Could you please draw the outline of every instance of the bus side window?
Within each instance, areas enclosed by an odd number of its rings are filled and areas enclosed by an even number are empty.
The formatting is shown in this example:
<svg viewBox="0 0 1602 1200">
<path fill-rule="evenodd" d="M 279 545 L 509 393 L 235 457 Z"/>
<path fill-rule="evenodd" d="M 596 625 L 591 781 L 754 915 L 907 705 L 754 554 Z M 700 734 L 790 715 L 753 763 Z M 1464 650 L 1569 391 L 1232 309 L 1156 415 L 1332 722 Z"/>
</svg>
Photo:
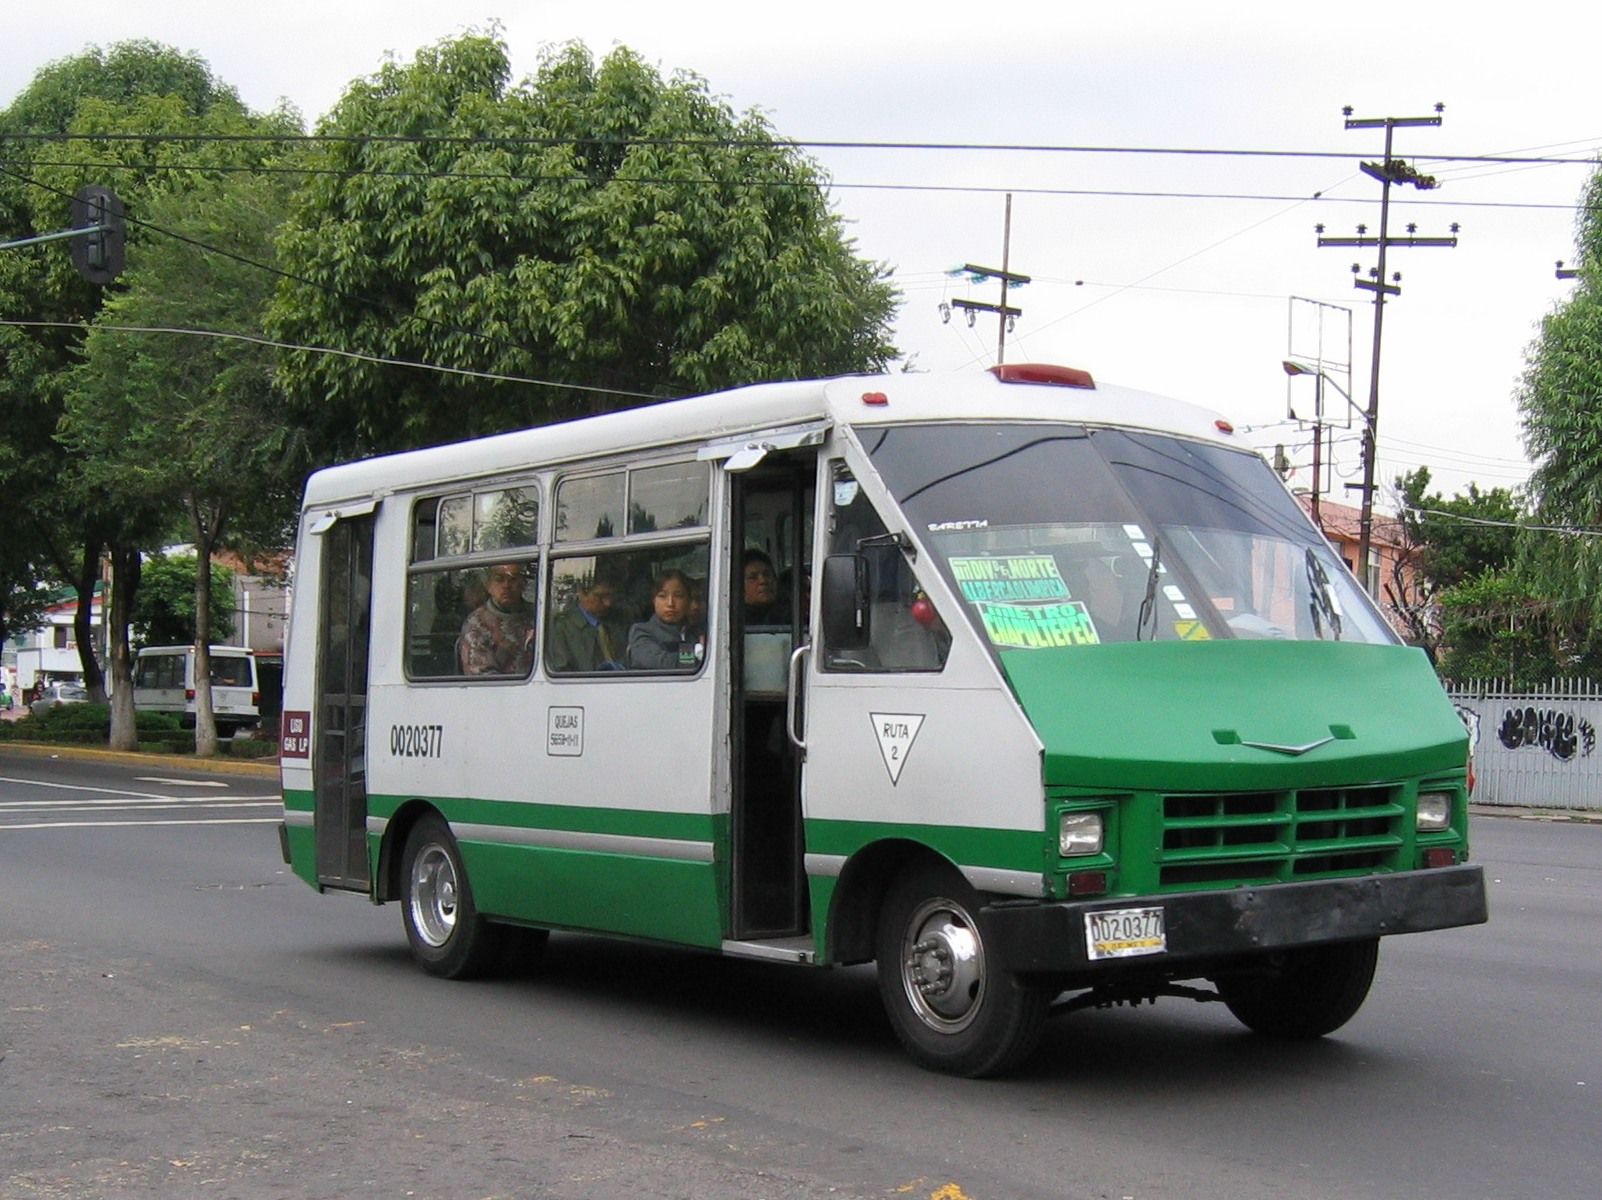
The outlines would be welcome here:
<svg viewBox="0 0 1602 1200">
<path fill-rule="evenodd" d="M 941 671 L 950 652 L 950 633 L 919 584 L 916 574 L 899 547 L 890 538 L 885 523 L 853 479 L 840 468 L 835 474 L 831 531 L 831 558 L 839 556 L 856 557 L 865 573 L 867 640 L 865 646 L 829 645 L 830 620 L 825 615 L 823 669 L 830 671 L 863 672 Z"/>
</svg>

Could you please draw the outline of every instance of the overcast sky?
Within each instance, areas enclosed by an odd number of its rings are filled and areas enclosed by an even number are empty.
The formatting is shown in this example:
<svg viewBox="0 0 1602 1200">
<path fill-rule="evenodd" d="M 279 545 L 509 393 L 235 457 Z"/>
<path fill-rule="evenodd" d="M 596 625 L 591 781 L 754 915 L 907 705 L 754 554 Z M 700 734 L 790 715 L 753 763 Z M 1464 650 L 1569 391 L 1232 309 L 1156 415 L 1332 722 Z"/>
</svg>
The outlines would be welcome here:
<svg viewBox="0 0 1602 1200">
<path fill-rule="evenodd" d="M 623 43 L 667 71 L 693 70 L 737 109 L 761 108 L 780 135 L 806 142 L 833 141 L 1294 152 L 1294 156 L 862 149 L 813 149 L 836 183 L 833 199 L 865 256 L 891 266 L 904 293 L 896 341 L 921 370 L 979 369 L 996 361 L 996 318 L 941 323 L 942 299 L 1000 300 L 997 287 L 947 275 L 963 264 L 1002 265 L 1004 194 L 1013 191 L 1010 268 L 1034 280 L 1008 297 L 1023 313 L 1005 348 L 1008 360 L 1068 363 L 1109 381 L 1189 399 L 1222 411 L 1264 449 L 1285 443 L 1307 487 L 1310 432 L 1286 420 L 1287 404 L 1311 416 L 1314 382 L 1286 379 L 1281 360 L 1319 355 L 1318 321 L 1333 379 L 1366 404 L 1373 325 L 1371 294 L 1353 288 L 1352 265 L 1375 266 L 1375 251 L 1316 247 L 1316 223 L 1333 236 L 1378 231 L 1380 187 L 1357 167 L 1382 155 L 1384 130 L 1345 130 L 1343 105 L 1360 117 L 1429 117 L 1444 102 L 1442 126 L 1397 129 L 1393 151 L 1442 182 L 1435 191 L 1394 190 L 1391 235 L 1443 236 L 1460 223 L 1458 247 L 1391 249 L 1386 271 L 1402 271 L 1402 295 L 1386 304 L 1378 423 L 1382 480 L 1424 463 L 1443 489 L 1518 485 L 1527 475 L 1514 396 L 1538 322 L 1574 286 L 1555 279 L 1554 260 L 1573 260 L 1574 209 L 1588 166 L 1432 162 L 1435 156 L 1511 155 L 1587 159 L 1602 149 L 1602 111 L 1587 60 L 1602 38 L 1602 6 L 1533 0 L 1495 10 L 1401 0 L 1323 6 L 1254 2 L 1100 4 L 1031 0 L 994 4 L 811 1 L 795 5 L 522 0 L 356 0 L 238 4 L 214 0 L 81 0 L 69 6 L 11 4 L 0 63 L 0 108 L 46 63 L 93 45 L 142 36 L 199 54 L 257 110 L 287 98 L 311 124 L 335 103 L 348 83 L 439 39 L 498 21 L 519 77 L 534 71 L 543 48 L 577 38 L 599 54 Z M 1360 479 L 1355 430 L 1340 429 L 1331 499 L 1358 501 L 1342 484 Z M 1326 387 L 1328 416 L 1340 419 L 1345 401 Z M 1341 373 L 1350 325 L 1350 378 Z"/>
</svg>

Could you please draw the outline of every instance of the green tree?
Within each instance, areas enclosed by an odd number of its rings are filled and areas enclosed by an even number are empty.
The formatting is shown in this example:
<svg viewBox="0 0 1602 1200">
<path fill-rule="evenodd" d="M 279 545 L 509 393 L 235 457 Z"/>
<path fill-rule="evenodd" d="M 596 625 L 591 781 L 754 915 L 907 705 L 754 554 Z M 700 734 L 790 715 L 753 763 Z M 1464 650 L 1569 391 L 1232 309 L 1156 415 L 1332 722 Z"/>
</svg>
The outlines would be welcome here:
<svg viewBox="0 0 1602 1200">
<path fill-rule="evenodd" d="M 141 515 L 111 503 L 83 482 L 74 456 L 55 438 L 65 396 L 65 378 L 82 341 L 81 323 L 96 314 L 102 292 L 74 274 L 65 245 L 53 243 L 0 254 L 0 310 L 38 323 L 0 328 L 0 492 L 27 500 L 15 506 L 6 534 L 17 554 L 70 582 L 78 592 L 77 632 L 85 681 L 93 692 L 104 695 L 102 671 L 93 654 L 88 615 L 104 548 L 132 537 L 130 522 Z M 67 226 L 69 198 L 86 182 L 111 185 L 136 214 L 145 186 L 191 150 L 215 155 L 215 146 L 95 142 L 88 136 L 108 129 L 118 114 L 138 112 L 137 126 L 165 130 L 181 119 L 197 129 L 217 130 L 244 119 L 244 110 L 233 90 L 217 81 L 199 58 L 142 40 L 99 49 L 46 65 L 0 116 L 0 227 L 11 238 L 54 232 Z M 136 257 L 144 234 L 135 220 L 129 234 L 131 256 Z"/>
<path fill-rule="evenodd" d="M 107 301 L 84 346 L 84 361 L 73 376 L 60 436 L 82 455 L 84 479 L 126 503 L 183 512 L 197 556 L 192 562 L 190 615 L 201 614 L 189 634 L 196 648 L 197 754 L 215 753 L 217 740 L 209 693 L 209 645 L 221 632 L 211 626 L 213 574 L 200 568 L 219 547 L 244 542 L 276 548 L 286 544 L 304 468 L 304 445 L 272 390 L 272 352 L 260 340 L 261 319 L 276 277 L 266 268 L 285 206 L 285 176 L 238 173 L 215 178 L 185 179 L 180 188 L 152 191 L 145 206 L 151 225 L 179 235 L 148 242 L 122 293 Z M 153 336 L 127 329 L 194 331 Z"/>
<path fill-rule="evenodd" d="M 132 616 L 133 639 L 136 645 L 193 645 L 196 641 L 196 579 L 199 559 L 195 554 L 155 555 L 143 564 L 141 585 Z M 232 636 L 235 627 L 233 586 L 234 572 L 214 562 L 211 567 L 209 623 L 213 642 L 222 641 Z"/>
<path fill-rule="evenodd" d="M 1530 580 L 1515 567 L 1500 571 L 1488 571 L 1441 593 L 1442 633 L 1446 648 L 1439 665 L 1442 675 L 1453 680 L 1506 680 L 1515 688 L 1534 688 L 1556 677 L 1595 674 L 1602 666 L 1597 654 L 1572 645 L 1567 639 L 1568 621 L 1565 602 L 1544 597 L 1533 589 Z"/>
<path fill-rule="evenodd" d="M 1513 492 L 1503 487 L 1482 492 L 1472 481 L 1466 491 L 1450 498 L 1429 490 L 1431 476 L 1426 466 L 1397 477 L 1393 491 L 1402 537 L 1401 552 L 1395 557 L 1389 577 L 1381 581 L 1384 597 L 1409 642 L 1422 648 L 1439 668 L 1445 635 L 1443 598 L 1453 589 L 1469 581 L 1506 570 L 1514 560 L 1523 509 Z"/>
<path fill-rule="evenodd" d="M 128 42 L 47 65 L 0 118 L 0 221 L 13 237 L 55 231 L 67 225 L 68 199 L 86 182 L 111 186 L 129 211 L 128 258 L 131 270 L 166 235 L 148 219 L 151 194 L 262 165 L 281 150 L 271 143 L 234 140 L 238 136 L 300 131 L 299 117 L 287 110 L 258 117 L 247 112 L 234 90 L 217 80 L 199 58 L 148 42 Z M 104 690 L 88 627 L 90 598 L 106 550 L 113 566 L 112 610 L 113 740 L 132 738 L 132 720 L 126 638 L 121 623 L 137 591 L 139 547 L 155 545 L 169 523 L 168 515 L 118 492 L 115 479 L 88 470 L 82 453 L 58 437 L 73 369 L 83 348 L 83 325 L 98 314 L 104 293 L 75 276 L 64 245 L 52 244 L 0 255 L 0 308 L 39 323 L 0 329 L 0 458 L 0 489 L 27 498 L 7 534 L 26 547 L 24 555 L 74 584 L 79 593 L 78 634 L 86 683 L 97 692 Z"/>
<path fill-rule="evenodd" d="M 893 356 L 888 324 L 897 298 L 882 269 L 857 257 L 826 197 L 823 173 L 754 113 L 737 115 L 692 75 L 663 76 L 625 48 L 597 62 L 578 44 L 549 52 L 532 81 L 511 86 L 506 47 L 494 36 L 467 35 L 421 51 L 411 65 L 391 64 L 351 86 L 318 131 L 326 137 L 279 246 L 289 278 L 280 287 L 270 326 L 284 340 L 364 355 L 291 354 L 280 380 L 296 414 L 341 456 L 429 444 L 739 383 L 882 368 Z M 553 383 L 503 382 L 381 363 L 374 359 L 416 362 Z"/>
<path fill-rule="evenodd" d="M 1527 354 L 1527 367 L 1518 397 L 1527 452 L 1537 465 L 1528 484 L 1538 524 L 1584 530 L 1570 535 L 1548 535 L 1527 539 L 1520 558 L 1539 593 L 1566 602 L 1552 608 L 1566 643 L 1583 648 L 1597 644 L 1602 621 L 1602 523 L 1602 335 L 1602 171 L 1596 171 L 1585 188 L 1575 227 L 1580 274 L 1571 297 L 1543 319 L 1540 332 Z"/>
</svg>

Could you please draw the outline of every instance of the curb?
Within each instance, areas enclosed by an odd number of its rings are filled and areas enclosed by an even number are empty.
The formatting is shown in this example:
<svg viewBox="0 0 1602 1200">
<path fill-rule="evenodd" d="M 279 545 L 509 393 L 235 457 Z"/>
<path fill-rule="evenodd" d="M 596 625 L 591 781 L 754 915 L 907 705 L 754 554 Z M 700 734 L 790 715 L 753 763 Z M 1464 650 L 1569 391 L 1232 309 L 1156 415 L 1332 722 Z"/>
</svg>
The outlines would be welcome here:
<svg viewBox="0 0 1602 1200">
<path fill-rule="evenodd" d="M 0 752 L 11 750 L 32 757 L 61 758 L 131 765 L 145 765 L 206 773 L 227 774 L 276 779 L 280 773 L 277 759 L 198 758 L 192 755 L 167 755 L 136 752 L 124 752 L 95 747 L 26 742 L 2 741 L 0 745 Z"/>
<path fill-rule="evenodd" d="M 1564 823 L 1593 824 L 1602 824 L 1602 810 L 1545 809 L 1507 805 L 1471 804 L 1469 810 L 1471 817 L 1483 817 Z"/>
</svg>

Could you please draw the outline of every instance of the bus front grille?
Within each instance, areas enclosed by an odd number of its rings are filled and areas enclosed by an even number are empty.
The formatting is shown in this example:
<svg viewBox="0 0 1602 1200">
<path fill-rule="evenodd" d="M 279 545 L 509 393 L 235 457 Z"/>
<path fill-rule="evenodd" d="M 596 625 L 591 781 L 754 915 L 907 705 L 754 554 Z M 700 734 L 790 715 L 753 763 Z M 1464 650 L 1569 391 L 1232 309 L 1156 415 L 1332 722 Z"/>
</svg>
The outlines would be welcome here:
<svg viewBox="0 0 1602 1200">
<path fill-rule="evenodd" d="M 1163 795 L 1160 799 L 1162 808 L 1162 840 L 1159 861 L 1159 886 L 1165 889 L 1229 886 L 1370 873 L 1376 870 L 1396 869 L 1404 841 L 1400 784 L 1347 788 L 1325 788 L 1268 792 Z"/>
</svg>

